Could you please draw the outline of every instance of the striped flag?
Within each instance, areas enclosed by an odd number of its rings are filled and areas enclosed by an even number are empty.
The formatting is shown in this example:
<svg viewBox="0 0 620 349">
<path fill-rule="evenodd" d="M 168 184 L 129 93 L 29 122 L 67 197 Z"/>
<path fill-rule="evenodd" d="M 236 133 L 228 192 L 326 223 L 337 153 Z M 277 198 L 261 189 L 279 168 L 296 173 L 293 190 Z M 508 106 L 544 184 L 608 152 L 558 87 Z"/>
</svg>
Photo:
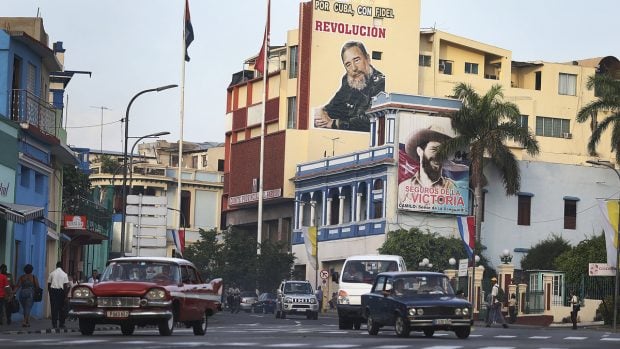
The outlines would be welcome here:
<svg viewBox="0 0 620 349">
<path fill-rule="evenodd" d="M 258 56 L 255 63 L 255 70 L 259 71 L 263 76 L 265 73 L 265 57 L 268 56 L 269 45 L 270 37 L 270 0 L 268 0 L 267 7 L 267 18 L 265 30 L 264 35 L 263 45 L 262 45 Z"/>
<path fill-rule="evenodd" d="M 472 258 L 475 246 L 475 216 L 458 216 L 457 221 L 459 232 L 466 249 L 466 251 L 470 258 Z"/>
<path fill-rule="evenodd" d="M 601 213 L 603 216 L 603 228 L 605 236 L 607 257 L 607 264 L 616 267 L 617 265 L 617 249 L 619 241 L 618 240 L 618 233 L 616 229 L 618 226 L 619 214 L 618 201 L 599 199 L 598 202 Z"/>
<path fill-rule="evenodd" d="M 171 230 L 172 239 L 173 239 L 175 246 L 177 252 L 182 256 L 184 252 L 185 242 L 185 230 L 183 229 L 179 229 L 177 230 Z"/>
<path fill-rule="evenodd" d="M 191 23 L 190 12 L 189 7 L 188 0 L 186 0 L 185 8 L 184 23 L 184 31 L 185 53 L 185 61 L 190 61 L 190 58 L 188 54 L 187 50 L 189 46 L 193 41 L 194 40 L 194 36 L 193 27 Z"/>
<path fill-rule="evenodd" d="M 308 264 L 312 265 L 313 269 L 316 269 L 317 241 L 317 229 L 315 225 L 310 227 L 302 227 L 302 232 L 307 254 Z"/>
</svg>

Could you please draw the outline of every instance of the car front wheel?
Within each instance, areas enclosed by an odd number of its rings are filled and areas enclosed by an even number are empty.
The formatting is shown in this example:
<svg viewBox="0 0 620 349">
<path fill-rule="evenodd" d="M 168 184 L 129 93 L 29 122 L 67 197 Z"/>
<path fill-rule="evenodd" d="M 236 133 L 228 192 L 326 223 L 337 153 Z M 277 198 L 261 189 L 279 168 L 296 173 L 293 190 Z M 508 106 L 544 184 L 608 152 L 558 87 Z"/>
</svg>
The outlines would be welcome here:
<svg viewBox="0 0 620 349">
<path fill-rule="evenodd" d="M 174 328 L 174 318 L 172 315 L 169 319 L 160 321 L 158 325 L 158 327 L 160 335 L 164 336 L 168 336 L 172 335 Z"/>
<path fill-rule="evenodd" d="M 407 319 L 400 315 L 397 315 L 395 323 L 395 331 L 397 335 L 397 336 L 402 337 L 404 338 L 409 336 L 410 332 L 410 327 Z"/>
<path fill-rule="evenodd" d="M 94 332 L 95 327 L 95 323 L 91 320 L 83 319 L 79 319 L 79 329 L 82 335 L 92 335 Z"/>
<path fill-rule="evenodd" d="M 207 330 L 208 321 L 208 317 L 206 312 L 204 312 L 201 319 L 193 323 L 193 331 L 194 335 L 201 336 L 206 334 Z"/>
<path fill-rule="evenodd" d="M 370 336 L 371 335 L 377 335 L 379 331 L 379 325 L 374 321 L 373 317 L 369 314 L 368 313 L 367 322 L 367 330 Z"/>
<path fill-rule="evenodd" d="M 463 328 L 459 328 L 455 329 L 455 333 L 457 337 L 461 339 L 465 339 L 469 337 L 471 330 L 471 328 L 469 327 L 465 327 Z"/>
</svg>

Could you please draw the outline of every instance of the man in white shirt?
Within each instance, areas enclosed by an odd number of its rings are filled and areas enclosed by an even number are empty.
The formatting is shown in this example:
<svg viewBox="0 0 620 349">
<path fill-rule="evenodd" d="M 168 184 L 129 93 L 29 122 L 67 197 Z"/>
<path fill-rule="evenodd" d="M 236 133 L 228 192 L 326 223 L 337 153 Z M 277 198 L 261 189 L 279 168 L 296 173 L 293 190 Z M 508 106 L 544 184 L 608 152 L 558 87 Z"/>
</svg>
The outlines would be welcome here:
<svg viewBox="0 0 620 349">
<path fill-rule="evenodd" d="M 52 323 L 53 328 L 58 328 L 57 324 L 61 328 L 65 328 L 65 315 L 63 309 L 69 286 L 69 280 L 67 274 L 62 269 L 62 262 L 57 262 L 56 269 L 49 274 L 48 281 L 48 289 L 50 300 Z"/>
<path fill-rule="evenodd" d="M 499 291 L 499 287 L 497 283 L 497 278 L 493 277 L 491 280 L 492 285 L 491 298 L 491 304 L 490 304 L 488 320 L 486 326 L 486 327 L 490 327 L 491 323 L 497 322 L 501 323 L 504 328 L 508 328 L 508 326 L 503 315 L 501 311 L 502 304 L 498 299 Z"/>
</svg>

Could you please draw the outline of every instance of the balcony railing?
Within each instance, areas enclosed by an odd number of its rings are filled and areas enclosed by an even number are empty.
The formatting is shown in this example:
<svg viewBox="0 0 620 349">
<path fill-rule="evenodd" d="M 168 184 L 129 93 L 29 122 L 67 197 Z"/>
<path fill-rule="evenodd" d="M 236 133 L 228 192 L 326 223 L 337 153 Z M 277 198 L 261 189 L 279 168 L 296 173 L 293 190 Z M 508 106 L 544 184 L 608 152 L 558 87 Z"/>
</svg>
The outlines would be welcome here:
<svg viewBox="0 0 620 349">
<path fill-rule="evenodd" d="M 87 229 L 107 236 L 112 223 L 112 211 L 99 204 L 84 197 L 74 196 L 75 197 L 63 198 L 63 213 L 65 214 L 77 216 L 86 216 L 87 222 Z"/>
<path fill-rule="evenodd" d="M 21 123 L 27 123 L 37 127 L 44 133 L 58 138 L 56 130 L 56 114 L 54 106 L 28 91 L 20 89 L 13 89 L 11 97 L 11 120 Z"/>
</svg>

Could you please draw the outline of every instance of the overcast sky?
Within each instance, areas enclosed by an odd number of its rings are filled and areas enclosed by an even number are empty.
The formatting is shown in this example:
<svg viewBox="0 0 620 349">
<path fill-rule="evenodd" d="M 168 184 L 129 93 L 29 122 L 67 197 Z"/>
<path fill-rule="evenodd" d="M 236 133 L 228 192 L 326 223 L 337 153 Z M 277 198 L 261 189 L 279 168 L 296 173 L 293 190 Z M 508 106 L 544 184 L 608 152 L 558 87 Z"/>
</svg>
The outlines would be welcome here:
<svg viewBox="0 0 620 349">
<path fill-rule="evenodd" d="M 123 135 L 120 120 L 124 116 L 129 100 L 140 90 L 181 82 L 183 0 L 0 0 L 0 17 L 33 17 L 40 13 L 51 42 L 62 41 L 66 50 L 65 70 L 91 71 L 93 76 L 75 74 L 66 91 L 68 144 L 98 149 L 103 138 L 103 149 L 121 151 Z M 421 28 L 433 28 L 513 51 L 513 60 L 563 62 L 585 58 L 612 55 L 620 58 L 620 42 L 617 29 L 617 16 L 620 11 L 620 0 L 595 0 L 587 2 L 576 0 L 422 0 Z M 224 118 L 227 87 L 232 74 L 242 69 L 244 60 L 259 52 L 265 23 L 266 0 L 189 0 L 195 39 L 189 50 L 191 61 L 186 64 L 184 140 L 198 142 L 224 140 Z M 142 95 L 131 105 L 129 134 L 136 137 L 162 131 L 172 132 L 165 139 L 176 142 L 179 137 L 180 93 L 179 88 Z M 299 0 L 272 0 L 271 45 L 284 45 L 287 30 L 297 28 Z M 102 106 L 103 110 L 103 129 L 101 125 Z"/>
</svg>

